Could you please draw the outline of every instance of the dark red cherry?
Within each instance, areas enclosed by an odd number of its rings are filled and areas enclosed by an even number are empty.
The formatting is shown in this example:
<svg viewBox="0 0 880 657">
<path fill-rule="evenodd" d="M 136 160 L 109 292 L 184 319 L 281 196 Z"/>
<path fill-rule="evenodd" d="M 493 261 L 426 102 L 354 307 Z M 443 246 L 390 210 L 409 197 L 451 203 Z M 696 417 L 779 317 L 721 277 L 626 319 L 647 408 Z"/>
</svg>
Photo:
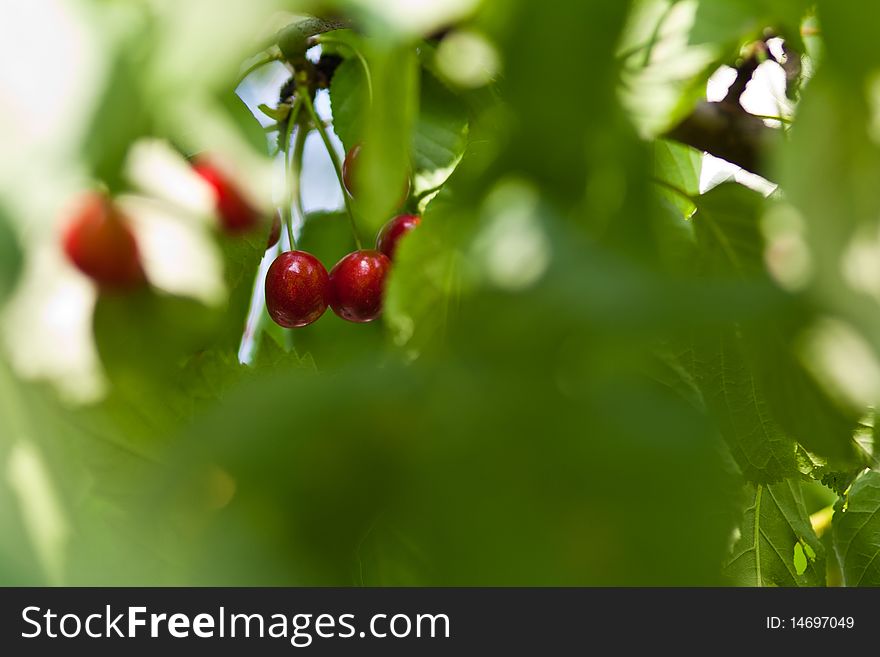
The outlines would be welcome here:
<svg viewBox="0 0 880 657">
<path fill-rule="evenodd" d="M 389 259 L 393 259 L 399 240 L 421 223 L 419 215 L 406 214 L 402 214 L 395 217 L 385 224 L 378 234 L 376 246 L 377 250 L 386 255 Z"/>
<path fill-rule="evenodd" d="M 291 328 L 306 326 L 320 318 L 327 308 L 329 292 L 329 277 L 325 268 L 315 256 L 303 251 L 288 251 L 279 255 L 271 265 L 267 273 L 265 284 L 266 305 L 271 318 L 282 327 Z"/>
<path fill-rule="evenodd" d="M 216 196 L 216 208 L 220 217 L 222 229 L 231 234 L 236 234 L 250 231 L 259 225 L 261 218 L 259 211 L 253 207 L 234 183 L 215 164 L 203 159 L 194 161 L 193 168 L 211 187 L 214 191 Z"/>
<path fill-rule="evenodd" d="M 356 196 L 356 187 L 355 178 L 362 146 L 359 142 L 351 148 L 347 153 L 343 163 L 342 170 L 343 182 L 346 189 L 352 197 Z M 409 195 L 410 187 L 409 175 L 404 182 L 403 191 L 398 203 L 398 207 L 402 206 Z"/>
<path fill-rule="evenodd" d="M 66 229 L 63 238 L 63 248 L 70 261 L 80 270 L 105 289 L 128 289 L 143 284 L 146 280 L 141 264 L 136 240 L 128 225 L 128 220 L 114 203 L 104 195 L 96 192 L 86 194 L 81 200 Z"/>
<path fill-rule="evenodd" d="M 281 214 L 280 210 L 277 210 L 274 215 L 267 241 L 267 250 L 273 247 L 280 241 L 281 227 Z"/>
<path fill-rule="evenodd" d="M 372 250 L 361 250 L 349 254 L 340 260 L 330 272 L 330 305 L 334 312 L 340 317 L 348 321 L 361 323 L 372 321 L 381 314 L 386 275 L 390 267 L 390 260 L 382 253 Z"/>
</svg>

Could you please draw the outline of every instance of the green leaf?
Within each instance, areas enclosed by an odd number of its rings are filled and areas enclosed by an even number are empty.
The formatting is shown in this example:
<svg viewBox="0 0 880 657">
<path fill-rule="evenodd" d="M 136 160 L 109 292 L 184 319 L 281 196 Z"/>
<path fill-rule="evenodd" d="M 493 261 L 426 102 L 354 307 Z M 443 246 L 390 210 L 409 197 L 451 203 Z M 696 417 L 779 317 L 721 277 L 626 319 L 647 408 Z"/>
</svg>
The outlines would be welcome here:
<svg viewBox="0 0 880 657">
<path fill-rule="evenodd" d="M 830 396 L 807 369 L 802 359 L 791 350 L 797 336 L 797 327 L 785 325 L 782 320 L 747 326 L 746 348 L 758 383 L 757 392 L 764 397 L 774 419 L 786 433 L 814 454 L 826 459 L 825 467 L 835 470 L 845 470 L 859 467 L 861 461 L 853 438 L 862 410 L 844 406 Z"/>
<path fill-rule="evenodd" d="M 743 347 L 740 335 L 732 329 L 719 329 L 714 336 L 709 328 L 694 340 L 695 365 L 698 383 L 708 408 L 718 423 L 720 431 L 747 480 L 760 483 L 772 483 L 799 473 L 795 442 L 785 434 L 773 418 L 768 404 L 761 392 L 749 359 Z"/>
<path fill-rule="evenodd" d="M 245 235 L 228 236 L 220 235 L 225 267 L 224 275 L 229 295 L 226 308 L 222 334 L 218 336 L 218 345 L 232 352 L 237 351 L 245 326 L 260 262 L 266 251 L 267 232 L 265 228 L 269 222 L 262 222 L 263 230 L 256 230 Z"/>
<path fill-rule="evenodd" d="M 0 307 L 6 300 L 17 284 L 23 260 L 17 235 L 9 223 L 4 212 L 0 208 Z"/>
<path fill-rule="evenodd" d="M 759 193 L 738 184 L 726 183 L 714 188 L 696 199 L 697 211 L 693 218 L 697 239 L 701 249 L 704 272 L 742 279 L 752 277 L 766 278 L 763 258 L 764 240 L 760 231 L 760 218 L 764 205 L 764 199 Z"/>
<path fill-rule="evenodd" d="M 858 464 L 852 438 L 860 413 L 859 409 L 846 409 L 836 402 L 817 383 L 793 348 L 799 332 L 809 321 L 810 314 L 789 301 L 773 315 L 740 323 L 734 334 L 728 333 L 724 346 L 709 357 L 712 367 L 729 367 L 739 375 L 739 386 L 725 388 L 726 409 L 753 409 L 753 418 L 737 431 L 748 431 L 759 417 L 767 433 L 788 455 L 791 441 L 796 440 L 809 450 L 832 460 L 836 469 L 847 469 Z M 701 252 L 704 271 L 744 279 L 768 280 L 764 263 L 765 244 L 760 229 L 761 215 L 765 202 L 760 195 L 739 185 L 724 184 L 697 199 L 698 208 L 693 220 Z M 748 396 L 737 400 L 729 399 L 734 389 Z M 751 448 L 757 447 L 753 440 L 746 439 Z M 725 373 L 715 373 L 722 381 Z M 741 444 L 743 437 L 732 439 Z M 780 463 L 788 463 L 787 455 Z M 741 457 L 753 451 L 749 448 Z"/>
<path fill-rule="evenodd" d="M 457 306 L 467 279 L 467 261 L 461 245 L 465 243 L 471 217 L 452 215 L 448 206 L 444 206 L 442 198 L 430 205 L 420 226 L 399 243 L 387 286 L 384 313 L 385 324 L 390 328 L 394 343 L 415 353 L 441 340 Z"/>
<path fill-rule="evenodd" d="M 241 98 L 233 92 L 226 92 L 219 95 L 219 105 L 233 121 L 246 141 L 256 152 L 264 155 L 268 154 L 268 142 L 266 133 L 257 119 Z M 287 113 L 280 107 L 276 112 L 280 115 L 284 114 L 278 120 L 285 118 Z"/>
<path fill-rule="evenodd" d="M 869 471 L 857 479 L 846 496 L 836 507 L 832 522 L 833 538 L 835 548 L 843 574 L 844 585 L 852 587 L 863 586 L 880 586 L 880 523 L 880 472 Z"/>
<path fill-rule="evenodd" d="M 367 108 L 363 130 L 363 145 L 359 157 L 359 165 L 354 172 L 354 184 L 358 190 L 355 200 L 360 230 L 367 234 L 375 234 L 400 204 L 401 191 L 410 172 L 412 137 L 418 107 L 419 71 L 415 48 L 407 44 L 389 43 L 373 39 L 364 53 L 369 64 L 373 88 L 372 104 Z"/>
<path fill-rule="evenodd" d="M 349 57 L 340 64 L 333 75 L 330 87 L 330 98 L 333 121 L 333 130 L 342 142 L 346 152 L 363 139 L 364 125 L 364 118 L 369 105 L 369 96 L 364 69 L 360 61 L 355 57 Z"/>
<path fill-rule="evenodd" d="M 315 364 L 310 354 L 300 357 L 294 349 L 284 349 L 269 333 L 263 332 L 260 337 L 260 341 L 255 360 L 253 364 L 253 369 L 263 372 L 268 371 L 282 371 L 294 368 L 303 368 L 311 370 L 315 370 Z"/>
<path fill-rule="evenodd" d="M 786 33 L 797 35 L 802 20 L 807 12 L 815 3 L 810 0 L 726 0 L 722 2 L 715 0 L 700 0 L 690 38 L 692 43 L 720 42 L 725 43 L 759 38 L 763 30 L 768 27 L 784 29 Z"/>
<path fill-rule="evenodd" d="M 748 503 L 740 527 L 740 537 L 725 568 L 727 574 L 740 586 L 825 586 L 825 558 L 824 547 L 813 531 L 805 505 L 800 482 L 796 479 L 788 479 L 779 483 L 767 485 L 750 485 L 748 489 Z"/>
<path fill-rule="evenodd" d="M 217 336 L 219 313 L 193 300 L 157 294 L 151 290 L 143 290 L 135 293 L 120 295 L 100 295 L 95 309 L 94 322 L 95 339 L 102 364 L 114 384 L 134 394 L 144 393 L 158 385 L 154 392 L 158 404 L 162 385 L 175 377 L 185 359 L 193 354 L 211 348 Z"/>
<path fill-rule="evenodd" d="M 324 264 L 328 271 L 343 257 L 355 249 L 355 245 L 348 216 L 343 212 L 314 212 L 306 215 L 298 242 L 298 248 L 314 255 Z"/>
<path fill-rule="evenodd" d="M 152 113 L 154 106 L 149 100 L 143 85 L 143 77 L 141 73 L 142 60 L 148 37 L 142 36 L 126 42 L 115 55 L 104 90 L 85 135 L 85 140 L 82 146 L 82 153 L 95 178 L 105 183 L 113 191 L 119 191 L 124 188 L 124 163 L 130 145 L 139 138 L 150 134 L 154 120 Z"/>
<path fill-rule="evenodd" d="M 700 179 L 703 157 L 702 153 L 691 147 L 667 140 L 658 140 L 653 143 L 654 173 L 657 178 L 667 183 L 693 197 L 698 196 L 700 191 Z M 685 216 L 690 216 L 696 208 L 693 202 L 661 186 L 661 193 Z"/>
<path fill-rule="evenodd" d="M 717 46 L 689 44 L 689 35 L 693 20 L 694 6 L 690 3 L 661 0 L 642 0 L 634 4 L 617 55 L 622 65 L 622 101 L 631 114 L 642 136 L 654 137 L 668 130 L 690 113 L 698 102 L 706 98 L 706 82 L 724 61 Z"/>
<path fill-rule="evenodd" d="M 423 72 L 421 79 L 419 114 L 416 122 L 413 143 L 414 190 L 415 194 L 437 187 L 446 181 L 461 158 L 467 145 L 468 121 L 466 109 L 463 103 L 431 74 Z"/>
</svg>

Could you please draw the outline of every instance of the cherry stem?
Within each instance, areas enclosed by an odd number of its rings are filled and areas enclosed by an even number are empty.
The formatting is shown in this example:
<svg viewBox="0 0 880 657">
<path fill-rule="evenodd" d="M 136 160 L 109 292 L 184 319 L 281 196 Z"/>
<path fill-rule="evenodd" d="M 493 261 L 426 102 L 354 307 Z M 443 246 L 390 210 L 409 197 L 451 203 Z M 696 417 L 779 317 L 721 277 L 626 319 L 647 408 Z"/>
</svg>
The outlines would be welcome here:
<svg viewBox="0 0 880 657">
<path fill-rule="evenodd" d="M 293 229 L 292 208 L 294 193 L 294 186 L 297 185 L 297 179 L 294 175 L 294 167 L 290 157 L 290 143 L 294 125 L 295 125 L 302 107 L 302 100 L 298 97 L 293 107 L 288 115 L 288 122 L 285 135 L 284 150 L 284 155 L 286 178 L 286 189 L 287 193 L 286 200 L 282 213 L 284 218 L 290 244 L 291 250 L 296 250 L 296 242 Z"/>
<path fill-rule="evenodd" d="M 309 130 L 300 125 L 297 131 L 294 141 L 294 146 L 292 159 L 291 178 L 292 195 L 294 205 L 303 225 L 305 221 L 305 213 L 302 201 L 302 177 L 304 149 Z"/>
<path fill-rule="evenodd" d="M 297 94 L 302 100 L 304 106 L 322 139 L 334 168 L 342 193 L 354 240 L 358 250 L 363 248 L 357 228 L 350 199 L 344 183 L 341 166 L 338 155 L 332 145 L 324 124 L 317 115 L 307 87 L 297 84 Z"/>
<path fill-rule="evenodd" d="M 234 88 L 236 88 L 253 72 L 259 68 L 272 62 L 281 60 L 281 56 L 280 53 L 270 53 L 252 64 L 245 69 L 236 81 Z"/>
</svg>

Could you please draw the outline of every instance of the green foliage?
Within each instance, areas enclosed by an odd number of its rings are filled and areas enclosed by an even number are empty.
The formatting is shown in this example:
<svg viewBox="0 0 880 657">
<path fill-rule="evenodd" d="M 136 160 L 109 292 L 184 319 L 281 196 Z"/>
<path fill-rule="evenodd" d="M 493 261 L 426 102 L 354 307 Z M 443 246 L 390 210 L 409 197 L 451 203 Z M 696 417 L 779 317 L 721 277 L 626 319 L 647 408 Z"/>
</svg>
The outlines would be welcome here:
<svg viewBox="0 0 880 657">
<path fill-rule="evenodd" d="M 740 537 L 726 566 L 727 573 L 739 586 L 822 586 L 825 580 L 825 563 L 824 548 L 812 529 L 805 507 L 800 482 L 794 478 L 774 484 L 750 486 L 747 505 L 740 528 Z"/>
<path fill-rule="evenodd" d="M 83 117 L 83 132 L 27 161 L 0 158 L 0 164 L 67 187 L 103 184 L 113 193 L 130 192 L 133 145 L 149 134 L 189 154 L 204 149 L 226 162 L 264 209 L 291 190 L 270 188 L 267 134 L 251 112 L 288 119 L 272 107 L 280 91 L 249 79 L 234 96 L 238 64 L 279 57 L 308 79 L 314 46 L 342 58 L 330 85 L 331 126 L 346 150 L 363 143 L 352 216 L 366 248 L 399 206 L 406 176 L 412 183 L 406 210 L 420 212 L 423 223 L 400 243 L 388 279 L 382 320 L 364 326 L 342 321 L 330 311 L 309 327 L 290 331 L 269 324 L 257 279 L 268 227 L 241 237 L 203 230 L 223 262 L 214 306 L 149 287 L 129 295 L 101 293 L 84 310 L 93 344 L 71 328 L 49 364 L 15 345 L 0 360 L 0 582 L 5 584 L 616 585 L 864 586 L 880 584 L 875 407 L 880 396 L 880 294 L 876 267 L 880 229 L 877 56 L 864 7 L 821 1 L 810 23 L 823 58 L 785 64 L 801 94 L 792 129 L 774 131 L 760 160 L 778 190 L 767 196 L 732 180 L 703 192 L 704 153 L 662 135 L 706 99 L 706 82 L 722 63 L 743 67 L 755 40 L 773 32 L 785 37 L 791 59 L 804 49 L 799 29 L 812 4 L 801 0 L 484 2 L 460 25 L 497 55 L 501 72 L 483 88 L 460 90 L 437 57 L 437 40 L 378 5 L 368 13 L 331 1 L 340 20 L 299 19 L 273 36 L 256 34 L 279 9 L 304 9 L 294 2 L 230 0 L 219 14 L 209 1 L 114 9 L 89 32 L 106 67 L 65 116 Z M 91 300 L 86 283 L 59 265 L 56 229 L 34 222 L 64 201 L 54 186 L 8 185 L 0 181 L 0 301 L 19 291 L 0 329 L 23 344 L 60 335 L 48 329 Z M 346 207 L 306 214 L 298 244 L 329 268 L 356 247 Z M 138 192 L 183 222 L 205 218 L 179 160 L 177 169 L 139 165 L 155 178 Z M 101 389 L 89 404 L 73 404 L 49 385 L 26 380 L 46 375 L 67 385 L 92 364 Z M 753 142 L 735 127 L 745 108 L 728 103 L 708 127 L 735 144 Z M 64 277 L 62 292 L 19 275 L 24 256 L 48 279 Z M 164 241 L 181 272 L 208 262 Z"/>
<path fill-rule="evenodd" d="M 463 154 L 467 143 L 468 118 L 462 101 L 428 72 L 424 72 L 421 81 L 419 104 L 419 113 L 413 133 L 412 154 L 416 194 L 439 187 L 449 176 Z"/>
<path fill-rule="evenodd" d="M 695 43 L 730 43 L 759 38 L 764 28 L 771 27 L 789 36 L 797 35 L 802 19 L 814 3 L 808 0 L 730 0 L 723 2 L 716 2 L 712 0 L 699 0 L 694 27 L 691 33 L 691 40 Z"/>
<path fill-rule="evenodd" d="M 872 471 L 864 474 L 858 478 L 836 508 L 833 523 L 834 540 L 837 554 L 843 574 L 843 583 L 847 586 L 880 586 L 880 564 L 877 559 L 880 534 L 880 473 Z"/>
<path fill-rule="evenodd" d="M 459 303 L 463 290 L 468 284 L 468 271 L 467 256 L 464 250 L 473 216 L 462 212 L 460 208 L 452 208 L 440 198 L 431 203 L 418 229 L 401 241 L 395 257 L 395 266 L 390 275 L 386 296 L 385 319 L 395 343 L 417 353 L 426 347 L 440 345 L 451 317 Z"/>
<path fill-rule="evenodd" d="M 767 403 L 759 391 L 751 365 L 743 349 L 740 336 L 733 331 L 720 331 L 717 336 L 705 335 L 698 338 L 694 349 L 697 378 L 707 406 L 719 422 L 719 427 L 744 475 L 748 480 L 763 483 L 775 482 L 798 473 L 795 442 L 772 419 Z"/>
<path fill-rule="evenodd" d="M 330 94 L 333 117 L 333 129 L 342 142 L 346 152 L 363 139 L 364 128 L 363 123 L 370 101 L 370 96 L 364 69 L 360 61 L 353 56 L 344 60 L 337 69 L 331 83 Z"/>
<path fill-rule="evenodd" d="M 0 209 L 0 305 L 4 302 L 14 288 L 19 276 L 22 265 L 22 257 L 18 238 L 8 221 L 5 214 Z"/>
<path fill-rule="evenodd" d="M 82 147 L 83 158 L 90 167 L 95 178 L 104 182 L 115 192 L 123 189 L 124 165 L 129 146 L 137 139 L 150 134 L 152 119 L 142 77 L 139 73 L 147 54 L 149 35 L 143 33 L 131 40 L 115 54 L 102 96 L 94 113 Z"/>
<path fill-rule="evenodd" d="M 685 192 L 686 196 L 695 197 L 699 194 L 700 177 L 702 166 L 702 154 L 694 148 L 675 142 L 667 140 L 657 140 L 654 145 L 654 157 L 655 175 L 676 189 Z M 661 188 L 661 192 L 681 211 L 684 216 L 690 216 L 696 208 L 693 202 L 684 195 L 677 193 L 670 188 Z"/>
</svg>

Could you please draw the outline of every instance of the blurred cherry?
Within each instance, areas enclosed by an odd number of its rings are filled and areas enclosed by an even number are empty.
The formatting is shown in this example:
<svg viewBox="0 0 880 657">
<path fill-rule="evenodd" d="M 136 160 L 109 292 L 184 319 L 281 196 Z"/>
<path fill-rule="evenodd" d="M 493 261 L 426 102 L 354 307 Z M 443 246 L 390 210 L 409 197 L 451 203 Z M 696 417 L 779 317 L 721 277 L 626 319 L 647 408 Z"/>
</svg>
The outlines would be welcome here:
<svg viewBox="0 0 880 657">
<path fill-rule="evenodd" d="M 129 227 L 129 220 L 106 194 L 91 192 L 82 197 L 63 234 L 63 248 L 70 261 L 81 271 L 105 289 L 131 289 L 146 282 L 135 237 Z"/>
</svg>

